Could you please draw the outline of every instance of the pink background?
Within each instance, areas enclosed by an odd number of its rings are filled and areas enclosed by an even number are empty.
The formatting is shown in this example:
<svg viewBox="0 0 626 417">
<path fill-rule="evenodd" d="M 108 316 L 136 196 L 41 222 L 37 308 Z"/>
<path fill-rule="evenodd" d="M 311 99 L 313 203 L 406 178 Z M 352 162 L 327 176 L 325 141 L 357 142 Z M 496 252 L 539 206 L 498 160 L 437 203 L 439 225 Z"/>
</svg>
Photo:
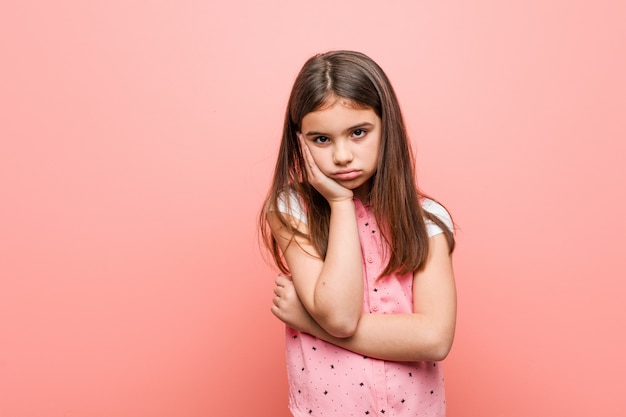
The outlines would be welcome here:
<svg viewBox="0 0 626 417">
<path fill-rule="evenodd" d="M 626 177 L 626 10 L 622 1 L 334 1 L 69 1 L 1 1 L 0 7 L 0 417 L 287 416 L 282 327 L 269 312 L 274 273 L 263 261 L 257 246 L 256 216 L 270 179 L 289 88 L 304 60 L 314 53 L 339 48 L 362 50 L 380 63 L 396 86 L 417 151 L 421 186 L 448 205 L 461 228 L 455 260 L 460 300 L 457 339 L 446 364 L 449 416 L 625 416 L 624 379 L 626 372 L 625 295 Z"/>
</svg>

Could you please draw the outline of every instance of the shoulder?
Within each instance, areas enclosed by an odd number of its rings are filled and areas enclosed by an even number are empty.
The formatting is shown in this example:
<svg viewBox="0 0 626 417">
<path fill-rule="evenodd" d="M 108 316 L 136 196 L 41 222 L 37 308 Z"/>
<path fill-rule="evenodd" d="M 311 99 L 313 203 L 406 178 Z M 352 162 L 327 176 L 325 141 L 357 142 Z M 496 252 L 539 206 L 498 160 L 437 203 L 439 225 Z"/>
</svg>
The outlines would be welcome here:
<svg viewBox="0 0 626 417">
<path fill-rule="evenodd" d="M 302 199 L 298 193 L 294 189 L 290 188 L 281 193 L 278 198 L 277 205 L 277 210 L 282 213 L 286 214 L 307 225 L 307 216 Z"/>
<path fill-rule="evenodd" d="M 452 219 L 448 211 L 440 204 L 433 200 L 426 198 L 422 199 L 422 208 L 426 211 L 435 216 L 446 226 L 452 231 L 454 230 Z M 430 237 L 444 232 L 436 223 L 428 219 L 425 219 L 428 235 Z"/>
</svg>

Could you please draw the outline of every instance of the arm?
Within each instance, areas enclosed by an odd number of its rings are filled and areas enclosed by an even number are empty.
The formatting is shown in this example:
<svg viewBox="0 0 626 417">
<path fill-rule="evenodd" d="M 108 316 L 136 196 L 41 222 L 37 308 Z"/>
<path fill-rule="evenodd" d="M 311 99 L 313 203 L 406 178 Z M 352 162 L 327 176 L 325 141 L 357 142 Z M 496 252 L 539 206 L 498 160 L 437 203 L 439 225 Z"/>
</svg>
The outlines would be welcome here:
<svg viewBox="0 0 626 417">
<path fill-rule="evenodd" d="M 385 360 L 402 361 L 443 360 L 447 355 L 453 342 L 456 318 L 456 294 L 452 264 L 445 238 L 442 234 L 430 238 L 430 255 L 425 268 L 414 276 L 414 314 L 363 314 L 355 332 L 351 337 L 343 339 L 336 338 L 326 332 L 306 312 L 301 306 L 296 293 L 288 278 L 283 276 L 278 276 L 272 312 L 280 319 L 292 327 L 356 353 Z"/>
<path fill-rule="evenodd" d="M 310 315 L 328 334 L 338 338 L 347 337 L 353 334 L 361 315 L 363 286 L 361 251 L 352 192 L 323 174 L 316 165 L 306 145 L 302 141 L 302 146 L 306 162 L 309 181 L 328 200 L 331 210 L 328 246 L 325 261 L 321 258 L 309 241 L 289 234 L 275 216 L 270 213 L 269 222 L 291 272 L 294 286 L 300 300 Z M 304 226 L 300 225 L 299 229 L 307 235 L 309 230 L 304 230 Z"/>
</svg>

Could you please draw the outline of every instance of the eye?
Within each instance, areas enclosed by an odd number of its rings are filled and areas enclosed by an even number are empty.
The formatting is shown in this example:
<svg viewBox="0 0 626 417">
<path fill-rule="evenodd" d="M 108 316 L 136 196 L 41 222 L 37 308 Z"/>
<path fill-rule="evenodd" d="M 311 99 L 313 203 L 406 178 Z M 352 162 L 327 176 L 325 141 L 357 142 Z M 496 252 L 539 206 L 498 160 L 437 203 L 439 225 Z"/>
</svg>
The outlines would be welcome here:
<svg viewBox="0 0 626 417">
<path fill-rule="evenodd" d="M 353 131 L 352 136 L 356 138 L 363 138 L 367 133 L 368 132 L 364 129 L 357 129 Z"/>
<path fill-rule="evenodd" d="M 313 141 L 314 143 L 323 144 L 330 142 L 330 140 L 328 137 L 324 136 L 318 136 L 313 139 Z"/>
</svg>

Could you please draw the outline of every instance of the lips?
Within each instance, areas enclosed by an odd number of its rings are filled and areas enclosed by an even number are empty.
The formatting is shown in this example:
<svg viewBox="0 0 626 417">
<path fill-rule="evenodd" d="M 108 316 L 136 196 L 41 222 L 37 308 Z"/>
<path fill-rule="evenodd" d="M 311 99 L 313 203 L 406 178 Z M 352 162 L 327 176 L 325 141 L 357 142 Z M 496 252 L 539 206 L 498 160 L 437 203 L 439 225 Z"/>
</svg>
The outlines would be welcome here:
<svg viewBox="0 0 626 417">
<path fill-rule="evenodd" d="M 360 171 L 358 170 L 348 170 L 346 171 L 341 171 L 334 174 L 333 175 L 334 178 L 338 180 L 342 180 L 344 181 L 351 180 L 356 178 L 360 175 Z"/>
</svg>

